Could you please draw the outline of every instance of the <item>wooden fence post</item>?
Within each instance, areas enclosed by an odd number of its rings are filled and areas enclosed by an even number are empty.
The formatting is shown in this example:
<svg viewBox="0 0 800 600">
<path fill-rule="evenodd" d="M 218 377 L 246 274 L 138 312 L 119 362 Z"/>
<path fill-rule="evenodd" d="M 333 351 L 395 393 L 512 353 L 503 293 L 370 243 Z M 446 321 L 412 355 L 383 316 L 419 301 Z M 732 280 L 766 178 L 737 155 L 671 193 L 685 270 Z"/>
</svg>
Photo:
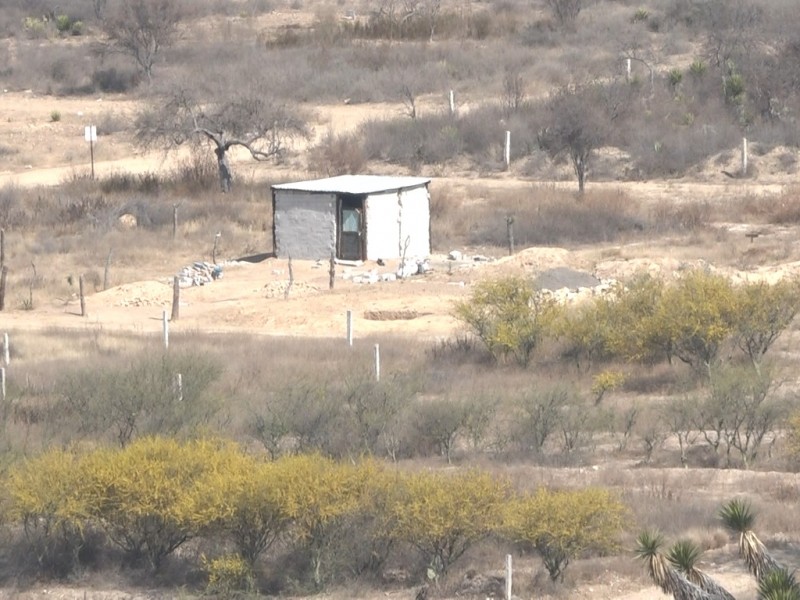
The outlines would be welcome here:
<svg viewBox="0 0 800 600">
<path fill-rule="evenodd" d="M 333 251 L 331 254 L 329 266 L 329 289 L 332 290 L 334 289 L 336 269 L 335 264 L 335 254 Z"/>
<path fill-rule="evenodd" d="M 172 239 L 174 240 L 176 239 L 178 224 L 178 204 L 173 204 L 173 220 L 172 235 Z"/>
<path fill-rule="evenodd" d="M 380 349 L 379 344 L 375 344 L 374 349 L 374 360 L 375 374 L 376 382 L 380 382 Z"/>
<path fill-rule="evenodd" d="M 214 242 L 212 252 L 212 263 L 216 265 L 217 250 L 218 246 L 218 242 L 221 236 L 221 232 L 219 232 L 215 234 Z"/>
<path fill-rule="evenodd" d="M 515 247 L 513 229 L 514 217 L 510 215 L 506 217 L 507 229 L 507 236 L 509 256 L 513 255 L 515 251 Z"/>
<path fill-rule="evenodd" d="M 107 256 L 105 264 L 103 280 L 103 289 L 104 291 L 108 289 L 109 281 L 109 274 L 111 261 L 113 250 L 111 247 Z"/>
<path fill-rule="evenodd" d="M 288 299 L 289 295 L 294 283 L 294 277 L 292 259 L 290 255 L 288 258 L 288 269 L 289 279 L 288 284 L 284 292 L 284 300 Z"/>
<path fill-rule="evenodd" d="M 84 317 L 86 316 L 86 311 L 84 289 L 84 276 L 82 273 L 79 277 L 79 295 L 81 316 Z"/>
<path fill-rule="evenodd" d="M 4 265 L 0 270 L 0 311 L 4 310 L 5 302 L 5 297 L 8 267 Z"/>
<path fill-rule="evenodd" d="M 5 405 L 6 397 L 6 368 L 0 368 L 0 402 Z"/>
<path fill-rule="evenodd" d="M 0 269 L 4 268 L 5 262 L 5 234 L 4 229 L 0 229 Z"/>
<path fill-rule="evenodd" d="M 179 320 L 180 291 L 180 278 L 176 275 L 173 280 L 173 294 L 171 316 L 171 320 Z"/>
</svg>

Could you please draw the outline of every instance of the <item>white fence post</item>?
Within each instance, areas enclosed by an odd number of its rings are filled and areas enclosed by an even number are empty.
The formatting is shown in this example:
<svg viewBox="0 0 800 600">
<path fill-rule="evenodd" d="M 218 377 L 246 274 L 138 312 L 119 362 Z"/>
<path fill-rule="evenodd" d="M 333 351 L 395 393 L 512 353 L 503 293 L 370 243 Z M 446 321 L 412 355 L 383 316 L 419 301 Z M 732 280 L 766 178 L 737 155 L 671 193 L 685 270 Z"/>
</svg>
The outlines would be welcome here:
<svg viewBox="0 0 800 600">
<path fill-rule="evenodd" d="M 178 372 L 175 376 L 174 384 L 176 400 L 179 402 L 183 401 L 183 389 L 182 374 Z"/>
<path fill-rule="evenodd" d="M 5 367 L 9 366 L 10 362 L 10 357 L 9 336 L 7 332 L 3 336 L 3 363 Z"/>
<path fill-rule="evenodd" d="M 509 169 L 510 163 L 510 156 L 511 132 L 507 130 L 505 133 L 504 156 L 505 167 Z"/>
<path fill-rule="evenodd" d="M 630 83 L 631 77 L 631 71 L 632 63 L 631 58 L 627 58 L 626 61 L 626 81 Z"/>
<path fill-rule="evenodd" d="M 380 351 L 379 344 L 375 344 L 374 349 L 374 356 L 375 372 L 376 382 L 380 382 Z"/>
<path fill-rule="evenodd" d="M 162 322 L 163 338 L 164 348 L 168 350 L 169 342 L 169 323 L 167 313 L 165 309 L 162 314 Z"/>
<path fill-rule="evenodd" d="M 506 567 L 505 590 L 505 600 L 511 600 L 512 596 L 512 555 L 508 554 L 506 557 Z"/>
<path fill-rule="evenodd" d="M 351 347 L 353 346 L 353 331 L 352 310 L 347 310 L 346 317 L 346 333 L 348 346 Z"/>
<path fill-rule="evenodd" d="M 453 115 L 455 114 L 455 102 L 454 91 L 450 89 L 449 96 L 449 102 L 450 114 Z"/>
</svg>

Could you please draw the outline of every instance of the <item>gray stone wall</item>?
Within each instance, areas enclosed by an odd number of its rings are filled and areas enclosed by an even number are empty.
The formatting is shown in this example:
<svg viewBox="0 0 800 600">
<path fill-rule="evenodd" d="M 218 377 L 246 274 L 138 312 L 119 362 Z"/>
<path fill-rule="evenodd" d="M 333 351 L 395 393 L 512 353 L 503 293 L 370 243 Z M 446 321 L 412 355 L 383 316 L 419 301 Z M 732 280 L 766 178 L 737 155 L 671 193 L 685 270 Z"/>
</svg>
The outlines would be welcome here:
<svg viewBox="0 0 800 600">
<path fill-rule="evenodd" d="M 276 255 L 281 258 L 294 258 L 304 260 L 328 260 L 335 247 L 336 233 L 336 201 L 335 194 L 313 193 L 283 190 L 277 190 L 275 198 L 275 245 Z"/>
</svg>

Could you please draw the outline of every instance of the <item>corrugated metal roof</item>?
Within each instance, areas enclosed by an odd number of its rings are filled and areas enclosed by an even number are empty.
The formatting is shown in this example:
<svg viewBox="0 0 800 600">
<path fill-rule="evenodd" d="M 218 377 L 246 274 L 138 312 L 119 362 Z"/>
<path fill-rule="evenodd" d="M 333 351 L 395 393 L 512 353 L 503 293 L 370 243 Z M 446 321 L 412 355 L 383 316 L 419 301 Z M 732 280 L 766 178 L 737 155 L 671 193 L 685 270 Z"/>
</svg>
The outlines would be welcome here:
<svg viewBox="0 0 800 600">
<path fill-rule="evenodd" d="M 430 183 L 431 179 L 421 177 L 395 176 L 346 175 L 284 184 L 273 185 L 271 189 L 280 190 L 327 193 L 368 194 L 387 191 L 410 188 Z"/>
</svg>

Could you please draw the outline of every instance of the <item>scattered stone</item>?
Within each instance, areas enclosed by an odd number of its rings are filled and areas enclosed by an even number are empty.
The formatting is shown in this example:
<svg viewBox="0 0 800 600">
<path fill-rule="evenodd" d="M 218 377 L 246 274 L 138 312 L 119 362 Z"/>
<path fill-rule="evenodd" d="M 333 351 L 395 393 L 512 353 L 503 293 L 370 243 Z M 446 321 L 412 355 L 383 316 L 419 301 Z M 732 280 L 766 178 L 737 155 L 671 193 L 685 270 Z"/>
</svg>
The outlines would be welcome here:
<svg viewBox="0 0 800 600">
<path fill-rule="evenodd" d="M 178 273 L 179 284 L 181 288 L 205 285 L 223 276 L 222 266 L 218 264 L 214 264 L 206 262 L 195 262 L 193 265 L 185 267 Z"/>
<path fill-rule="evenodd" d="M 482 255 L 474 255 L 472 258 L 474 262 L 489 262 L 491 259 L 489 257 Z"/>
<path fill-rule="evenodd" d="M 448 260 L 457 261 L 461 261 L 463 257 L 463 255 L 460 251 L 456 250 L 453 250 L 448 253 Z"/>
<path fill-rule="evenodd" d="M 432 270 L 428 258 L 425 259 L 408 259 L 403 263 L 401 263 L 398 267 L 396 275 L 398 279 L 404 279 L 414 275 L 423 274 Z"/>
</svg>

